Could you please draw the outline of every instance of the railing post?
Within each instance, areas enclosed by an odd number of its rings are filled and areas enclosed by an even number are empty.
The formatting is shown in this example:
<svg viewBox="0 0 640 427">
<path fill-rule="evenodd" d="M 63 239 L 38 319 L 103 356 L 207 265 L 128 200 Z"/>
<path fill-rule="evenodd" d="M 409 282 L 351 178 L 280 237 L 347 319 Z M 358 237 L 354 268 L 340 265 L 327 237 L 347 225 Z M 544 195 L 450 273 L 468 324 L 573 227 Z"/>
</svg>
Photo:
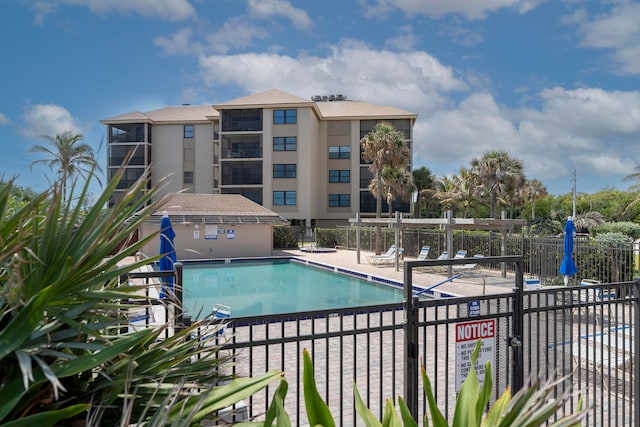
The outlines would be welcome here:
<svg viewBox="0 0 640 427">
<path fill-rule="evenodd" d="M 417 303 L 419 298 L 413 296 L 412 287 L 412 269 L 405 261 L 404 276 L 404 292 L 405 296 L 404 301 L 405 320 L 404 329 L 405 336 L 404 341 L 404 397 L 411 414 L 414 420 L 418 421 L 418 380 L 419 376 L 418 351 L 418 314 Z"/>
<path fill-rule="evenodd" d="M 512 355 L 513 369 L 512 390 L 517 393 L 524 385 L 524 357 L 523 353 L 524 317 L 524 282 L 523 278 L 524 272 L 524 264 L 522 259 L 515 262 L 515 280 L 514 299 L 513 322 L 513 334 L 509 339 L 508 345 L 511 347 Z"/>
<path fill-rule="evenodd" d="M 182 289 L 183 281 L 183 264 L 180 262 L 175 262 L 174 265 L 174 272 L 175 276 L 174 281 L 174 289 L 175 295 L 177 302 L 174 306 L 174 327 L 176 331 L 182 330 L 183 314 L 183 287 Z"/>
<path fill-rule="evenodd" d="M 635 328 L 634 329 L 634 348 L 633 350 L 636 357 L 640 352 L 640 278 L 636 277 L 632 289 L 632 293 L 633 297 L 631 306 L 633 309 L 633 316 Z M 640 381 L 637 380 L 640 378 L 640 362 L 639 364 L 636 358 L 633 364 L 633 378 L 636 378 L 633 382 L 633 398 L 637 402 L 634 406 L 634 418 L 636 427 L 640 427 L 640 407 L 637 403 L 640 398 Z"/>
</svg>

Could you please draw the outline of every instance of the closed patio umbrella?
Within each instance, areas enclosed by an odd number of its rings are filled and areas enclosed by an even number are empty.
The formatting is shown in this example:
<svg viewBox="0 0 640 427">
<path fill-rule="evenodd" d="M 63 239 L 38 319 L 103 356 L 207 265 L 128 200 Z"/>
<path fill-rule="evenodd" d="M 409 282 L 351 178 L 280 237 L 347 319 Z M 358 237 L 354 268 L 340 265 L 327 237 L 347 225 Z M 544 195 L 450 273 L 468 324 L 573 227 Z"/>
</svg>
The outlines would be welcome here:
<svg viewBox="0 0 640 427">
<path fill-rule="evenodd" d="M 163 255 L 159 262 L 160 271 L 170 271 L 174 269 L 174 264 L 177 259 L 174 244 L 174 239 L 176 235 L 172 227 L 168 213 L 165 211 L 161 220 L 160 235 L 160 255 Z M 172 277 L 162 279 L 162 285 L 160 294 L 160 298 L 165 298 L 168 294 L 167 288 L 173 294 L 173 287 L 174 281 Z"/>
<path fill-rule="evenodd" d="M 564 284 L 567 285 L 569 276 L 575 275 L 577 271 L 577 268 L 573 259 L 574 236 L 575 230 L 571 216 L 569 216 L 564 228 L 564 255 L 558 271 L 564 276 Z"/>
</svg>

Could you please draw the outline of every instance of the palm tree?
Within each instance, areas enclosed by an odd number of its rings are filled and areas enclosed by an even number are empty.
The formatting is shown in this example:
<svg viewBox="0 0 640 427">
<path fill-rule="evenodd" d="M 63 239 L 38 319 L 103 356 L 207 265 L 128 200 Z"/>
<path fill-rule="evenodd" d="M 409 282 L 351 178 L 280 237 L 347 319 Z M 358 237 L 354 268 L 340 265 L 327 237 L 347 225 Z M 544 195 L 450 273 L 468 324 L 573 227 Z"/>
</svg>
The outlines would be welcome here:
<svg viewBox="0 0 640 427">
<path fill-rule="evenodd" d="M 360 141 L 364 160 L 371 163 L 369 169 L 374 175 L 376 195 L 376 218 L 380 218 L 382 209 L 382 172 L 385 167 L 394 168 L 405 168 L 409 162 L 410 156 L 409 148 L 405 142 L 403 133 L 397 130 L 390 124 L 386 122 L 381 122 L 375 125 L 373 130 L 365 135 Z M 376 254 L 381 254 L 380 225 L 376 226 Z"/>
<path fill-rule="evenodd" d="M 473 177 L 468 169 L 461 168 L 458 174 L 452 174 L 444 178 L 440 182 L 440 190 L 436 192 L 435 197 L 439 199 L 444 209 L 448 210 L 462 209 L 462 216 L 467 217 L 477 199 L 474 193 L 474 186 L 472 180 Z"/>
<path fill-rule="evenodd" d="M 30 148 L 28 152 L 45 154 L 48 158 L 33 161 L 31 165 L 43 164 L 56 171 L 58 181 L 62 187 L 63 191 L 63 200 L 66 200 L 68 182 L 74 178 L 76 174 L 81 176 L 86 179 L 88 175 L 94 171 L 101 171 L 91 146 L 81 142 L 84 137 L 80 134 L 75 134 L 71 131 L 66 131 L 53 137 L 46 135 L 40 136 L 48 141 L 50 146 L 39 145 L 35 145 Z"/>
<path fill-rule="evenodd" d="M 482 197 L 488 195 L 490 199 L 490 214 L 492 218 L 496 218 L 497 205 L 501 197 L 504 201 L 508 194 L 508 189 L 517 187 L 523 180 L 523 165 L 521 161 L 510 156 L 507 152 L 494 150 L 484 154 L 482 158 L 475 158 L 471 161 L 472 173 L 475 177 L 476 189 L 476 194 Z"/>
<path fill-rule="evenodd" d="M 531 202 L 531 219 L 535 219 L 535 203 L 536 199 L 544 197 L 548 195 L 547 189 L 542 182 L 536 179 L 528 180 L 525 185 L 523 190 L 524 194 Z"/>
<path fill-rule="evenodd" d="M 635 192 L 640 192 L 640 165 L 634 167 L 635 172 L 631 174 L 624 177 L 623 180 L 629 182 L 627 181 L 636 182 L 631 186 L 629 188 L 629 190 Z M 639 204 L 640 204 L 640 193 L 637 198 L 630 203 L 625 209 L 624 212 L 625 214 L 629 212 Z"/>
<path fill-rule="evenodd" d="M 410 172 L 404 168 L 384 168 L 382 174 L 382 179 L 383 185 L 386 189 L 386 199 L 388 206 L 389 217 L 391 217 L 393 211 L 392 206 L 392 202 L 398 198 L 405 199 L 415 191 L 415 186 L 411 172 Z"/>
<path fill-rule="evenodd" d="M 413 180 L 418 194 L 414 211 L 417 218 L 421 217 L 420 202 L 424 201 L 425 214 L 428 216 L 428 203 L 434 196 L 436 191 L 434 187 L 435 185 L 435 178 L 427 167 L 422 166 L 421 168 L 413 170 Z"/>
</svg>

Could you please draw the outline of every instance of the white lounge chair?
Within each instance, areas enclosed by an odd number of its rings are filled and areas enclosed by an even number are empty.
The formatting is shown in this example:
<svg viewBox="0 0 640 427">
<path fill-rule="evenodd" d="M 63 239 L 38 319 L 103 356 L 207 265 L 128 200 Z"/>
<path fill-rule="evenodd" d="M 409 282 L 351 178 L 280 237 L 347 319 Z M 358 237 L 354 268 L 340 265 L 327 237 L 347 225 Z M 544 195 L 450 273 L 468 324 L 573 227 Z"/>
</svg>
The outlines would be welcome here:
<svg viewBox="0 0 640 427">
<path fill-rule="evenodd" d="M 423 246 L 421 249 L 419 254 L 416 260 L 421 261 L 426 260 L 428 256 L 430 249 L 430 247 L 428 246 Z"/>
<path fill-rule="evenodd" d="M 395 244 L 392 244 L 386 253 L 381 255 L 375 255 L 367 256 L 367 260 L 371 265 L 380 266 L 386 265 L 390 265 L 395 263 L 396 255 L 396 248 Z"/>
<path fill-rule="evenodd" d="M 477 262 L 475 263 L 469 263 L 461 265 L 454 265 L 453 267 L 453 271 L 457 273 L 468 273 L 480 269 L 479 266 L 480 266 Z M 473 258 L 482 258 L 485 256 L 481 254 L 476 254 Z M 459 258 L 457 253 L 455 258 Z M 465 254 L 466 256 L 466 252 L 465 250 Z M 461 252 L 460 250 L 459 253 Z"/>
</svg>

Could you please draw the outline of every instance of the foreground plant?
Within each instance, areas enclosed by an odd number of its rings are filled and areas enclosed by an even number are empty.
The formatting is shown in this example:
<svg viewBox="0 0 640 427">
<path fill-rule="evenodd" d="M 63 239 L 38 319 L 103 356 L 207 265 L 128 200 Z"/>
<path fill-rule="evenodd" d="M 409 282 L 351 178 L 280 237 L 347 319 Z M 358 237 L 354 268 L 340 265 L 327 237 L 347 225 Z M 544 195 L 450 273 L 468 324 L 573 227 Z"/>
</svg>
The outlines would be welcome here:
<svg viewBox="0 0 640 427">
<path fill-rule="evenodd" d="M 197 322 L 164 339 L 164 332 L 169 325 L 129 332 L 128 312 L 133 309 L 140 310 L 139 303 L 165 303 L 170 311 L 176 302 L 159 301 L 145 296 L 145 286 L 119 286 L 119 277 L 140 267 L 149 260 L 125 264 L 125 258 L 141 249 L 154 235 L 136 242 L 129 238 L 155 209 L 156 190 L 146 192 L 146 181 L 142 179 L 118 199 L 112 208 L 104 209 L 117 187 L 120 176 L 116 176 L 92 208 L 84 210 L 88 185 L 83 188 L 79 197 L 65 199 L 60 184 L 17 209 L 9 209 L 12 181 L 0 183 L 0 424 L 9 426 L 98 425 L 198 425 L 202 420 L 215 418 L 216 411 L 246 398 L 280 377 L 278 372 L 270 372 L 257 379 L 231 379 L 226 374 L 229 359 L 221 356 L 213 342 L 216 334 L 198 335 L 206 321 Z"/>
<path fill-rule="evenodd" d="M 508 388 L 486 413 L 492 390 L 492 376 L 490 363 L 485 364 L 484 379 L 481 386 L 474 368 L 481 348 L 479 340 L 472 354 L 472 366 L 458 394 L 452 423 L 448 424 L 438 407 L 433 394 L 430 381 L 423 366 L 422 379 L 429 406 L 431 423 L 436 427 L 505 427 L 509 426 L 528 427 L 536 427 L 544 425 L 556 427 L 578 427 L 585 414 L 582 408 L 582 397 L 580 397 L 577 410 L 573 413 L 555 421 L 550 421 L 566 403 L 571 395 L 567 393 L 554 397 L 555 386 L 566 378 L 555 381 L 537 381 L 527 389 L 523 389 L 513 396 Z M 303 374 L 304 398 L 309 426 L 335 427 L 335 421 L 328 407 L 317 390 L 311 358 L 306 348 L 303 353 L 304 370 Z M 399 396 L 398 401 L 398 412 L 392 398 L 387 399 L 381 421 L 367 407 L 354 384 L 355 409 L 367 427 L 405 426 L 417 427 L 419 423 L 412 417 L 406 402 Z M 280 426 L 290 426 L 291 422 L 284 408 L 284 402 L 288 386 L 284 378 L 275 393 L 264 422 L 254 423 L 245 423 L 241 425 Z M 425 427 L 430 426 L 429 417 L 425 415 L 422 422 Z"/>
</svg>

